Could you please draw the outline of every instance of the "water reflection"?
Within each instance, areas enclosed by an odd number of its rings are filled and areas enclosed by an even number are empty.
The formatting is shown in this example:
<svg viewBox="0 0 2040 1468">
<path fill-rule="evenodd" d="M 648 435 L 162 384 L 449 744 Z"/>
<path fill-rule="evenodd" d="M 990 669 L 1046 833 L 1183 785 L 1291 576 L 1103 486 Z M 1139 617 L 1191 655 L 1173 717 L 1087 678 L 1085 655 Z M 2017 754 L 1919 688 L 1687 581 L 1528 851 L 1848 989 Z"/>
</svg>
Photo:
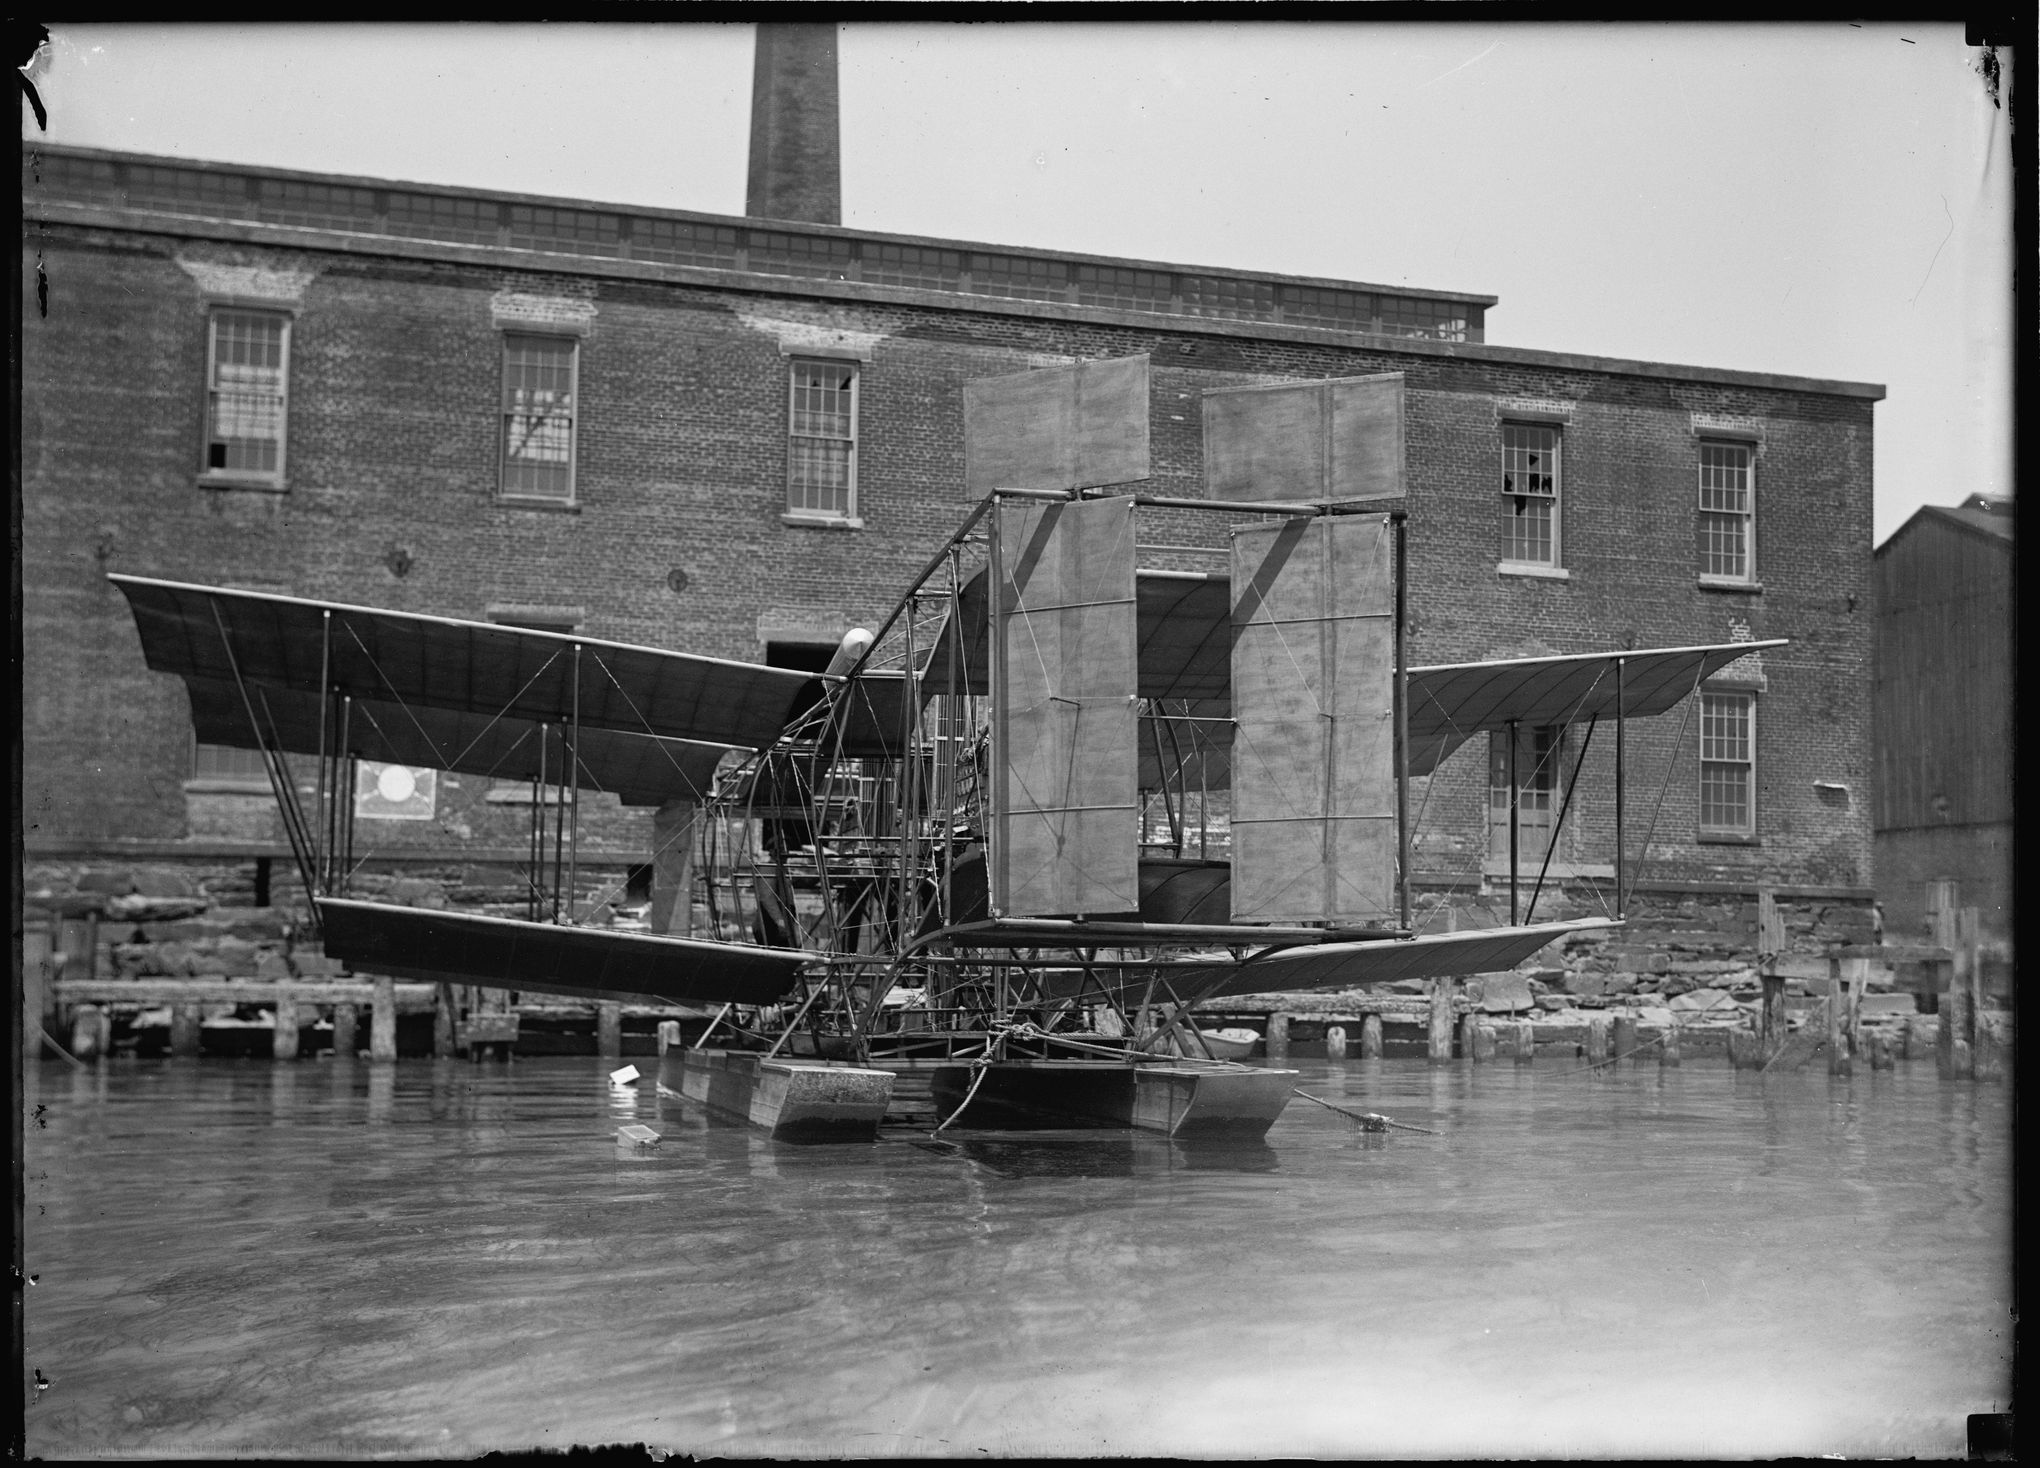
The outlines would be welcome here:
<svg viewBox="0 0 2040 1468">
<path fill-rule="evenodd" d="M 1333 1111 L 1297 1104 L 1261 1142 L 1187 1142 L 1143 1134 L 897 1133 L 862 1146 L 795 1147 L 711 1118 L 648 1084 L 615 1088 L 596 1059 L 367 1064 L 135 1061 L 30 1071 L 28 1149 L 26 1360 L 54 1383 L 28 1406 L 28 1450 L 46 1456 L 167 1453 L 440 1456 L 585 1442 L 641 1441 L 696 1454 L 909 1456 L 1156 1454 L 1166 1456 L 1940 1455 L 1961 1450 L 1963 1413 L 1992 1410 L 2009 1392 L 2008 1088 L 1940 1083 L 1930 1061 L 1833 1082 L 1822 1072 L 1757 1077 L 1702 1063 L 1567 1074 L 1562 1066 L 1299 1063 L 1304 1090 L 1434 1132 L 1368 1132 Z M 632 1123 L 661 1134 L 651 1148 L 617 1142 Z"/>
</svg>

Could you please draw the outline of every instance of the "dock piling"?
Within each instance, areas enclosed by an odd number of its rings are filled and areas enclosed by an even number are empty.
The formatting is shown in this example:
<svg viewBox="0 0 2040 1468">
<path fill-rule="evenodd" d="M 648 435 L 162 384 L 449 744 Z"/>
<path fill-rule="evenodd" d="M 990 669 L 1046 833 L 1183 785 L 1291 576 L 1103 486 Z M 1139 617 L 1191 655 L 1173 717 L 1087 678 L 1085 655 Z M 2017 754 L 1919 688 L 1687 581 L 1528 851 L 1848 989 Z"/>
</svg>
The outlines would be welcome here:
<svg viewBox="0 0 2040 1468">
<path fill-rule="evenodd" d="M 397 1057 L 396 1033 L 397 1025 L 395 982 L 391 976 L 376 976 L 374 980 L 371 1017 L 370 1059 L 376 1062 L 394 1062 Z"/>
<path fill-rule="evenodd" d="M 1325 1040 L 1327 1059 L 1335 1061 L 1343 1061 L 1347 1058 L 1348 1038 L 1347 1030 L 1344 1026 L 1335 1024 L 1326 1027 Z"/>
<path fill-rule="evenodd" d="M 1604 1016 L 1594 1016 L 1589 1018 L 1586 1025 L 1585 1058 L 1590 1066 L 1606 1065 L 1610 1057 L 1610 1020 Z"/>
<path fill-rule="evenodd" d="M 201 1052 L 202 1011 L 197 1003 L 180 1003 L 172 1006 L 170 1033 L 170 1053 L 173 1058 L 197 1058 Z"/>
<path fill-rule="evenodd" d="M 95 1060 L 105 1053 L 110 1035 L 110 1019 L 96 1004 L 83 1004 L 76 1006 L 73 1015 L 69 1048 L 73 1057 L 81 1061 Z"/>
<path fill-rule="evenodd" d="M 1659 1048 L 1659 1062 L 1661 1069 L 1681 1066 L 1680 1036 L 1676 1023 L 1665 1027 L 1662 1033 Z"/>
<path fill-rule="evenodd" d="M 1380 1059 L 1382 1052 L 1382 1019 L 1379 1013 L 1368 1013 L 1363 1018 L 1361 1027 L 1360 1054 L 1362 1059 Z"/>
<path fill-rule="evenodd" d="M 297 1059 L 299 1048 L 298 1006 L 295 997 L 281 993 L 276 1000 L 273 1012 L 272 1058 L 279 1061 Z"/>
<path fill-rule="evenodd" d="M 1496 1057 L 1497 1039 L 1495 1027 L 1483 1021 L 1473 1020 L 1470 1025 L 1471 1035 L 1470 1054 L 1475 1062 L 1490 1062 Z"/>
<path fill-rule="evenodd" d="M 1442 977 L 1433 980 L 1429 1000 L 1428 1025 L 1428 1057 L 1434 1063 L 1448 1062 L 1452 1057 L 1453 1049 L 1452 1019 L 1454 980 Z"/>
<path fill-rule="evenodd" d="M 1267 1020 L 1265 1034 L 1265 1053 L 1270 1060 L 1282 1060 L 1287 1058 L 1289 1045 L 1289 1032 L 1290 1016 L 1285 1013 L 1271 1013 Z"/>
<path fill-rule="evenodd" d="M 358 1047 L 358 1007 L 350 1002 L 334 1005 L 333 1016 L 333 1053 L 336 1059 L 355 1057 Z"/>
<path fill-rule="evenodd" d="M 1535 1056 L 1535 1033 L 1533 1024 L 1527 1020 L 1516 1021 L 1513 1027 L 1513 1054 L 1515 1062 L 1520 1065 L 1533 1063 Z"/>
<path fill-rule="evenodd" d="M 435 990 L 434 1017 L 434 1057 L 442 1059 L 452 1058 L 456 1052 L 456 1027 L 458 1012 L 454 986 L 447 983 L 438 983 Z"/>
<path fill-rule="evenodd" d="M 1640 1022 L 1635 1014 L 1619 1013 L 1613 1017 L 1613 1030 L 1612 1039 L 1614 1060 L 1618 1061 L 1636 1056 L 1640 1043 Z"/>
<path fill-rule="evenodd" d="M 618 1001 L 600 1001 L 597 1007 L 598 1054 L 604 1058 L 616 1058 L 621 1056 L 621 1029 L 622 1007 Z"/>
</svg>

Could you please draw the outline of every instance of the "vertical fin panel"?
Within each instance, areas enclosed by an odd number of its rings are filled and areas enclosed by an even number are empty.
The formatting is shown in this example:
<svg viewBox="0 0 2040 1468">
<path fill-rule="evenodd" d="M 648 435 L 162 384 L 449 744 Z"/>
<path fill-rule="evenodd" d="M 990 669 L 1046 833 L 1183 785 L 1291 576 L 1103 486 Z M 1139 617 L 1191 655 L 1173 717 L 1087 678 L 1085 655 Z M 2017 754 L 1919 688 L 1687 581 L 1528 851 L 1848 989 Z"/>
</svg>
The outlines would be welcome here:
<svg viewBox="0 0 2040 1468">
<path fill-rule="evenodd" d="M 1244 526 L 1233 532 L 1232 916 L 1241 922 L 1392 922 L 1396 916 L 1393 736 L 1393 611 L 1392 538 L 1387 517 L 1368 514 Z"/>
<path fill-rule="evenodd" d="M 1003 916 L 1129 913 L 1139 908 L 1135 690 L 1136 636 L 1133 500 L 1120 498 L 1048 504 L 1004 503 L 995 512 L 992 543 L 995 610 L 993 644 L 992 907 Z"/>
</svg>

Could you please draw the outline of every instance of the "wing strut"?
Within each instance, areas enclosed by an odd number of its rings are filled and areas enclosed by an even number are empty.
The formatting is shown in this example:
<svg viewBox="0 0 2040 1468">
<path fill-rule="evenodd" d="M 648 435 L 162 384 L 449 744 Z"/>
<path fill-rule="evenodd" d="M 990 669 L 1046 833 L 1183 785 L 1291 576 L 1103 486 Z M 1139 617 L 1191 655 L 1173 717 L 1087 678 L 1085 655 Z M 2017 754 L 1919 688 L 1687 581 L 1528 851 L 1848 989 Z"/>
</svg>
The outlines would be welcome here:
<svg viewBox="0 0 2040 1468">
<path fill-rule="evenodd" d="M 300 875 L 305 886 L 314 932 L 320 927 L 315 897 L 321 892 L 315 874 L 316 868 L 310 838 L 291 778 L 273 727 L 266 733 L 258 718 L 229 635 L 215 603 L 212 613 L 251 727 L 258 743 Z"/>
</svg>

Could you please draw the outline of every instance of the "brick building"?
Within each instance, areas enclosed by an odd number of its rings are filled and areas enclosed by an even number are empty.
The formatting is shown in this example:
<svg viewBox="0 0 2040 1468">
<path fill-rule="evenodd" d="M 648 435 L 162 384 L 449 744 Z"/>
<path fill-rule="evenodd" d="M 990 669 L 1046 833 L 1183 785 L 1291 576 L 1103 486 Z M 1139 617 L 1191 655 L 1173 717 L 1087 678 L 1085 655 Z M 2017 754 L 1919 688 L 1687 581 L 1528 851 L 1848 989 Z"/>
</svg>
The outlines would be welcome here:
<svg viewBox="0 0 2040 1468">
<path fill-rule="evenodd" d="M 798 219 L 731 217 L 41 146 L 24 152 L 23 398 L 24 830 L 33 887 L 113 863 L 243 867 L 288 855 L 256 766 L 193 744 L 183 688 L 145 670 L 128 610 L 103 573 L 120 571 L 526 625 L 799 667 L 877 616 L 964 511 L 960 388 L 970 379 L 1078 359 L 1150 354 L 1155 489 L 1201 494 L 1200 393 L 1212 387 L 1393 372 L 1406 376 L 1413 663 L 1788 636 L 1793 645 L 1734 665 L 1680 711 L 1629 730 L 1630 869 L 1639 879 L 1632 967 L 1740 945 L 1759 885 L 1789 904 L 1798 947 L 1866 934 L 1871 893 L 1871 385 L 1582 356 L 1486 342 L 1488 297 L 893 235 Z M 475 890 L 523 852 L 530 791 L 443 773 L 426 801 L 362 824 L 377 857 Z M 1506 838 L 1492 817 L 1505 751 L 1468 747 L 1412 796 L 1419 891 L 1464 907 L 1489 903 Z M 1611 734 L 1602 732 L 1552 852 L 1541 915 L 1603 904 L 1612 861 Z M 1586 735 L 1525 730 L 1519 777 L 1533 865 Z M 583 826 L 584 852 L 605 881 L 649 860 L 649 817 L 619 809 Z M 1183 515 L 1161 563 L 1201 566 L 1223 528 Z"/>
</svg>

